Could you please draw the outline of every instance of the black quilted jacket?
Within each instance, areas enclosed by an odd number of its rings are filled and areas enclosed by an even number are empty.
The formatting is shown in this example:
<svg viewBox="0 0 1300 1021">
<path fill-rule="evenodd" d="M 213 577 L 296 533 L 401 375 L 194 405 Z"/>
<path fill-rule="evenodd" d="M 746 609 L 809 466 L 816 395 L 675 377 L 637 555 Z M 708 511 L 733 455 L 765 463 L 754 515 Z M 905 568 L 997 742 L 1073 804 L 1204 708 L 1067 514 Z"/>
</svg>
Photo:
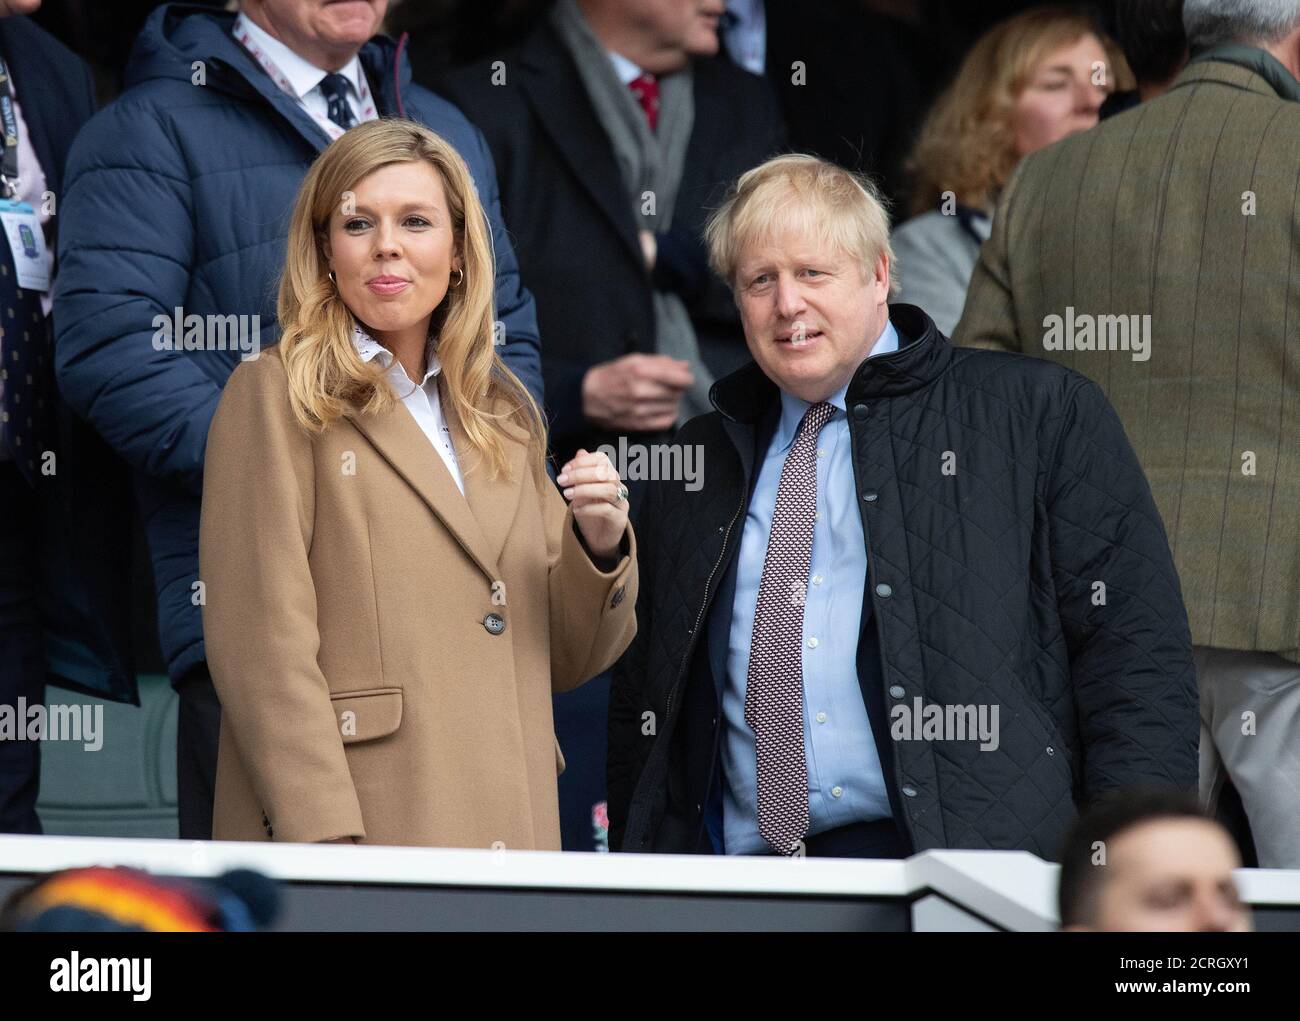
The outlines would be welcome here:
<svg viewBox="0 0 1300 1021">
<path fill-rule="evenodd" d="M 1000 730 L 998 749 L 981 752 L 978 741 L 894 740 L 887 778 L 913 848 L 1021 848 L 1052 859 L 1077 808 L 1105 790 L 1144 782 L 1195 788 L 1199 723 L 1189 629 L 1163 525 L 1122 426 L 1099 388 L 1083 376 L 1042 359 L 952 347 L 920 309 L 898 304 L 890 309 L 902 346 L 898 352 L 864 362 L 848 387 L 847 403 L 886 705 L 998 705 Z M 637 637 L 615 670 L 610 709 L 608 787 L 611 848 L 689 853 L 700 848 L 701 812 L 691 778 L 680 776 L 691 751 L 674 739 L 693 656 L 706 655 L 698 636 L 721 577 L 737 551 L 753 466 L 755 426 L 777 397 L 776 387 L 753 363 L 714 385 L 715 412 L 691 420 L 675 441 L 704 448 L 704 486 L 693 493 L 676 481 L 650 485 L 637 514 L 641 577 Z"/>
</svg>

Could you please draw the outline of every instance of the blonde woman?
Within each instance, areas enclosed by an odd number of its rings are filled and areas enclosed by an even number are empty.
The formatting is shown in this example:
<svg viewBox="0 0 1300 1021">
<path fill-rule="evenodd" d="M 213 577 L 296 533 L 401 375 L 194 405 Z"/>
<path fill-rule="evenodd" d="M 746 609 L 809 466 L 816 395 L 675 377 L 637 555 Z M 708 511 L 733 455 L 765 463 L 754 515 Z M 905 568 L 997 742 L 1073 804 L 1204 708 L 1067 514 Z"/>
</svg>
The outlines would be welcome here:
<svg viewBox="0 0 1300 1021">
<path fill-rule="evenodd" d="M 446 141 L 414 123 L 382 119 L 352 129 L 327 148 L 306 175 L 293 211 L 278 303 L 281 343 L 238 368 L 226 388 L 208 438 L 200 544 L 205 640 L 223 710 L 213 824 L 218 839 L 560 849 L 556 773 L 564 767 L 552 723 L 551 693 L 574 688 L 609 666 L 632 640 L 638 576 L 625 488 L 605 455 L 582 451 L 559 472 L 563 496 L 545 475 L 543 426 L 538 408 L 493 349 L 493 262 L 486 222 L 466 167 Z"/>
<path fill-rule="evenodd" d="M 990 234 L 992 212 L 1000 192 L 1022 157 L 1097 123 L 1099 108 L 1113 90 L 1132 88 L 1132 77 L 1121 53 L 1086 13 L 1062 6 L 1029 10 L 998 24 L 981 37 L 963 61 L 952 84 L 937 100 L 922 129 L 906 168 L 911 179 L 911 218 L 894 230 L 892 240 L 901 292 L 899 301 L 924 307 L 944 335 L 951 335 L 960 318 L 979 247 Z"/>
</svg>

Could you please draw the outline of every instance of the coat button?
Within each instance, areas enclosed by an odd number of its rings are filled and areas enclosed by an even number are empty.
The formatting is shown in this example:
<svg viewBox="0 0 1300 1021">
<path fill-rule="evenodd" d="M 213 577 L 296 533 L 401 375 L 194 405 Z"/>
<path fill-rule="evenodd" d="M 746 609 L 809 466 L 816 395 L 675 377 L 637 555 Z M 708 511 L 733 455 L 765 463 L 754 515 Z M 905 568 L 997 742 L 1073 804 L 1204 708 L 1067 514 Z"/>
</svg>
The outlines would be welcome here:
<svg viewBox="0 0 1300 1021">
<path fill-rule="evenodd" d="M 867 490 L 862 495 L 863 502 L 872 503 L 878 501 L 878 493 L 874 490 Z"/>
<path fill-rule="evenodd" d="M 905 694 L 905 689 L 899 685 L 894 685 L 889 688 L 889 695 L 894 698 L 903 698 Z"/>
<path fill-rule="evenodd" d="M 877 595 L 883 598 L 889 598 L 892 594 L 892 588 L 888 584 L 883 583 L 876 585 L 875 590 Z"/>
<path fill-rule="evenodd" d="M 490 634 L 499 635 L 506 629 L 506 623 L 503 617 L 495 613 L 489 613 L 482 621 L 484 627 Z"/>
<path fill-rule="evenodd" d="M 917 796 L 917 792 L 915 788 L 908 786 L 902 787 L 902 793 L 909 798 Z"/>
<path fill-rule="evenodd" d="M 1053 756 L 1055 753 L 1054 747 L 1048 746 L 1046 748 L 1046 752 L 1049 756 Z"/>
<path fill-rule="evenodd" d="M 855 418 L 862 420 L 868 417 L 869 411 L 868 406 L 862 403 L 854 405 L 853 412 Z"/>
</svg>

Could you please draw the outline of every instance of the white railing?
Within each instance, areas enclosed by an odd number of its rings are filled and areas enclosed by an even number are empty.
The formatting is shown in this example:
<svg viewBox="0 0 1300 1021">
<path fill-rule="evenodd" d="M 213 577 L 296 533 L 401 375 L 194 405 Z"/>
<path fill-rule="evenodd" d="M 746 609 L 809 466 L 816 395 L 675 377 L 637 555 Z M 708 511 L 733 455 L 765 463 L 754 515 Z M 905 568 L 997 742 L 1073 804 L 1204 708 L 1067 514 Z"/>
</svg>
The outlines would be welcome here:
<svg viewBox="0 0 1300 1021">
<path fill-rule="evenodd" d="M 930 851 L 903 861 L 811 858 L 739 857 L 444 849 L 316 844 L 251 843 L 47 836 L 0 836 L 0 880 L 88 865 L 126 865 L 162 874 L 209 877 L 240 866 L 254 869 L 285 883 L 334 883 L 356 886 L 388 885 L 569 891 L 698 895 L 859 898 L 940 905 L 942 911 L 913 913 L 916 928 L 991 927 L 1017 931 L 1042 931 L 1054 928 L 1057 867 L 1025 852 L 977 851 Z M 1240 870 L 1236 877 L 1244 899 L 1251 905 L 1300 905 L 1300 871 Z M 954 925 L 954 908 L 988 924 Z"/>
</svg>

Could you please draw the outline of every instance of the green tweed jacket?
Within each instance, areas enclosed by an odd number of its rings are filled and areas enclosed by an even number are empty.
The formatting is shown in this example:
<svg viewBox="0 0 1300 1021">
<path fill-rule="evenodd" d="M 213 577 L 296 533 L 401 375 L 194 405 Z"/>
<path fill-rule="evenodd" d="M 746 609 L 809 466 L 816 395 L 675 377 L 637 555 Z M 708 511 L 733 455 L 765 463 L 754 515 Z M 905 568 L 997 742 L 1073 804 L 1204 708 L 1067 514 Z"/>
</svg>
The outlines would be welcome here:
<svg viewBox="0 0 1300 1021">
<path fill-rule="evenodd" d="M 1024 159 L 1001 196 L 991 236 L 982 249 L 954 339 L 958 344 L 1006 349 L 1058 360 L 1098 381 L 1118 411 L 1147 475 L 1171 541 L 1195 644 L 1231 649 L 1269 651 L 1300 661 L 1300 101 L 1300 85 L 1272 56 L 1250 47 L 1218 47 L 1191 62 L 1167 94 Z"/>
</svg>

